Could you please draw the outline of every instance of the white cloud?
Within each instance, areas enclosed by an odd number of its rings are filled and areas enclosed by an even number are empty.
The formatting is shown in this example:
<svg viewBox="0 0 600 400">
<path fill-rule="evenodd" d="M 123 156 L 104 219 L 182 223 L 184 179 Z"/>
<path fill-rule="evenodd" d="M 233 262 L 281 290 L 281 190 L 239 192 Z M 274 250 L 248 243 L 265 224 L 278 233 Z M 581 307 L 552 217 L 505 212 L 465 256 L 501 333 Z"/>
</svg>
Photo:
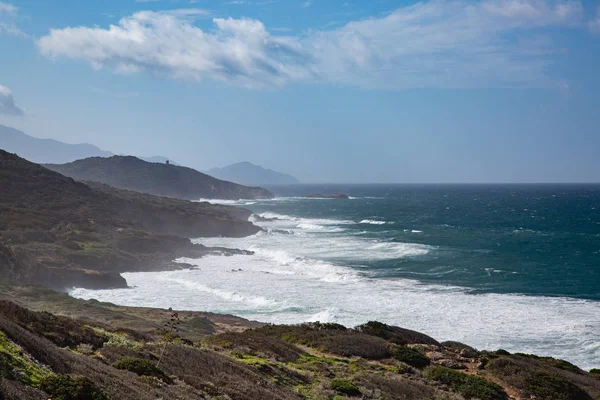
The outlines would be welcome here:
<svg viewBox="0 0 600 400">
<path fill-rule="evenodd" d="M 597 12 L 597 14 L 594 20 L 591 20 L 588 24 L 588 26 L 591 32 L 596 34 L 600 34 L 600 7 L 598 7 Z"/>
<path fill-rule="evenodd" d="M 12 92 L 9 88 L 0 85 L 0 115 L 20 116 L 25 114 L 25 110 L 18 106 L 15 102 L 13 97 Z"/>
<path fill-rule="evenodd" d="M 484 0 L 477 2 L 462 0 L 432 0 L 399 8 L 383 17 L 351 22 L 337 29 L 310 32 L 301 38 L 271 34 L 262 22 L 250 19 L 214 18 L 215 30 L 201 30 L 190 18 L 190 14 L 183 11 L 161 12 L 142 11 L 125 18 L 105 29 L 98 27 L 71 27 L 52 30 L 37 42 L 42 53 L 53 58 L 62 56 L 86 60 L 95 68 L 109 67 L 123 73 L 147 71 L 176 78 L 197 80 L 214 79 L 249 87 L 276 86 L 292 81 L 323 81 L 370 88 L 399 89 L 418 87 L 535 87 L 552 85 L 546 71 L 556 55 L 551 39 L 537 40 L 541 31 L 549 27 L 582 25 L 583 9 L 580 1 L 566 0 Z"/>
<path fill-rule="evenodd" d="M 107 29 L 80 27 L 51 30 L 50 34 L 40 39 L 38 43 L 42 53 L 51 57 L 63 56 L 85 59 L 95 68 L 110 66 L 122 72 L 133 72 L 148 70 L 178 78 L 193 79 L 213 78 L 246 86 L 259 86 L 284 83 L 289 80 L 299 80 L 307 77 L 305 57 L 296 41 L 283 37 L 272 37 L 261 22 L 248 19 L 213 19 L 217 29 L 213 32 L 204 32 L 189 21 L 176 15 L 143 11 L 121 20 L 118 26 L 112 25 Z"/>
<path fill-rule="evenodd" d="M 301 5 L 302 8 L 306 8 L 310 7 L 312 3 L 311 2 L 310 0 L 306 0 L 308 1 L 304 1 Z"/>
</svg>

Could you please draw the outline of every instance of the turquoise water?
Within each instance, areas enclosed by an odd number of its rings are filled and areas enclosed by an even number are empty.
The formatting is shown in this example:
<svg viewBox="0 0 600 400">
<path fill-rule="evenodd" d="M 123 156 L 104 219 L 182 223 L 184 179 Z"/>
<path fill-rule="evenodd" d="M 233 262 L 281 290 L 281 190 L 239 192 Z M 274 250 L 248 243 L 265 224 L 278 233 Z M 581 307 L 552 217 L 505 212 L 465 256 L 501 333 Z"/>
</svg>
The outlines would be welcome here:
<svg viewBox="0 0 600 400">
<path fill-rule="evenodd" d="M 123 274 L 131 288 L 97 291 L 74 288 L 72 296 L 127 305 L 210 311 L 271 323 L 298 323 L 308 321 L 335 322 L 351 326 L 375 320 L 424 332 L 440 340 L 457 340 L 481 349 L 498 349 L 552 356 L 568 360 L 584 368 L 597 368 L 600 355 L 600 186 L 297 186 L 272 188 L 279 197 L 271 200 L 220 201 L 252 209 L 251 219 L 265 230 L 246 238 L 200 238 L 193 241 L 209 246 L 251 250 L 253 255 L 215 256 L 179 260 L 196 267 L 189 270 Z M 306 194 L 341 192 L 351 195 L 349 200 L 306 199 Z"/>
<path fill-rule="evenodd" d="M 329 238 L 352 235 L 388 242 L 419 244 L 430 246 L 430 251 L 420 256 L 380 260 L 361 260 L 360 264 L 347 263 L 374 277 L 416 279 L 422 281 L 463 286 L 476 292 L 515 293 L 595 299 L 600 300 L 600 185 L 484 185 L 478 186 L 348 185 L 272 187 L 276 194 L 283 197 L 302 196 L 311 193 L 345 193 L 351 196 L 351 200 L 321 200 L 307 199 L 244 205 L 256 213 L 270 212 L 293 217 L 338 220 L 340 231 L 325 230 L 321 236 Z M 337 259 L 333 255 L 329 260 L 346 263 L 344 256 Z"/>
</svg>

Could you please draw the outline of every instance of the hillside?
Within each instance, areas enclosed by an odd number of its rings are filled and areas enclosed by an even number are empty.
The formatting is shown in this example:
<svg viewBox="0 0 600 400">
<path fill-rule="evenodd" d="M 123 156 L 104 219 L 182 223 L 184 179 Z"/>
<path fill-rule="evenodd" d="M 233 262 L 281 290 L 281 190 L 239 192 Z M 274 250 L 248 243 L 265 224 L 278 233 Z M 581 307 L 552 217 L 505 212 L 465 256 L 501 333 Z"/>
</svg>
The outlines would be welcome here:
<svg viewBox="0 0 600 400">
<path fill-rule="evenodd" d="M 281 173 L 270 169 L 266 169 L 260 166 L 247 162 L 241 162 L 221 168 L 214 168 L 206 172 L 207 174 L 220 179 L 246 185 L 257 185 L 255 186 L 265 185 L 298 184 L 299 182 L 296 178 L 290 175 Z"/>
<path fill-rule="evenodd" d="M 273 194 L 265 189 L 254 187 L 248 187 L 220 180 L 199 172 L 193 169 L 179 166 L 146 162 L 137 158 L 129 156 L 115 156 L 108 158 L 93 157 L 66 164 L 45 164 L 46 167 L 74 179 L 84 181 L 95 181 L 119 188 L 134 190 L 139 192 L 190 200 L 197 200 L 202 198 L 213 199 L 241 199 L 272 198 Z"/>
<path fill-rule="evenodd" d="M 76 285 L 93 288 L 110 287 L 122 287 L 127 284 L 118 273 L 132 271 L 181 268 L 171 262 L 178 256 L 201 256 L 212 250 L 191 243 L 188 238 L 206 236 L 246 236 L 258 232 L 259 228 L 247 221 L 250 211 L 230 207 L 184 201 L 117 189 L 95 183 L 91 187 L 9 153 L 0 150 L 0 241 L 1 277 L 23 283 L 38 283 L 63 290 Z"/>
<path fill-rule="evenodd" d="M 347 398 L 381 400 L 461 400 L 470 399 L 493 400 L 596 400 L 600 394 L 600 376 L 598 370 L 586 372 L 563 360 L 524 354 L 510 354 L 504 350 L 480 351 L 458 342 L 439 342 L 425 334 L 376 322 L 369 322 L 352 329 L 333 323 L 314 323 L 292 326 L 259 324 L 234 317 L 207 313 L 144 308 L 120 307 L 111 304 L 79 300 L 49 290 L 31 287 L 13 287 L 0 284 L 0 335 L 0 398 L 15 400 L 75 399 L 118 400 L 182 399 L 285 400 L 289 399 L 338 400 Z M 169 328 L 171 322 L 177 327 L 177 332 Z"/>
</svg>

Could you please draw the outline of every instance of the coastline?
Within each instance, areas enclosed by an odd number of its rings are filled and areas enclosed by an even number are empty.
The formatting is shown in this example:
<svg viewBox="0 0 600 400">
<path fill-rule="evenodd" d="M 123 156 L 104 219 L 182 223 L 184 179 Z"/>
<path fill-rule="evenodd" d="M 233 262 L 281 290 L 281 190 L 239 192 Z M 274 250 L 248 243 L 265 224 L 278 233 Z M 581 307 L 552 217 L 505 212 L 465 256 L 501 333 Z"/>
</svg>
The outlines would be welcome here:
<svg viewBox="0 0 600 400">
<path fill-rule="evenodd" d="M 292 223 L 306 228 L 295 235 L 283 234 L 273 229 L 288 221 L 253 218 L 266 231 L 244 238 L 206 238 L 193 241 L 211 246 L 235 247 L 251 251 L 253 255 L 181 259 L 185 264 L 195 265 L 195 269 L 170 273 L 126 274 L 135 289 L 95 292 L 82 290 L 72 294 L 85 298 L 97 296 L 104 300 L 126 305 L 140 305 L 220 312 L 269 323 L 334 322 L 354 327 L 372 319 L 421 331 L 443 340 L 458 340 L 480 348 L 505 348 L 510 351 L 527 352 L 563 358 L 588 368 L 594 368 L 600 353 L 600 344 L 595 335 L 600 326 L 600 302 L 573 298 L 490 293 L 474 294 L 468 288 L 402 279 L 378 279 L 364 275 L 361 270 L 326 261 L 314 259 L 301 252 L 290 252 L 290 248 L 321 251 L 314 241 L 323 230 L 316 230 L 316 222 L 329 223 L 325 220 L 297 219 Z M 174 295 L 157 296 L 157 286 Z M 267 217 L 273 217 L 272 213 L 262 213 Z M 253 199 L 244 203 L 257 203 Z"/>
</svg>

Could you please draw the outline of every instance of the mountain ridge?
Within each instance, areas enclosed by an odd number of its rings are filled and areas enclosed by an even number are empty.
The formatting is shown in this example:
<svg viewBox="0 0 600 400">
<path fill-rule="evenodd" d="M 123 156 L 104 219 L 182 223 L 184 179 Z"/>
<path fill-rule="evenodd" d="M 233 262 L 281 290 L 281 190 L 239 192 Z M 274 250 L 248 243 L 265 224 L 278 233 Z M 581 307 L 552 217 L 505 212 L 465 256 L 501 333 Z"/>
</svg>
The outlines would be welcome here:
<svg viewBox="0 0 600 400">
<path fill-rule="evenodd" d="M 114 156 L 107 158 L 93 157 L 64 164 L 44 164 L 47 168 L 80 181 L 94 181 L 106 184 L 117 188 L 132 190 L 139 192 L 188 200 L 209 199 L 217 199 L 238 200 L 244 198 L 255 199 L 274 198 L 273 194 L 267 190 L 256 187 L 248 187 L 225 181 L 220 180 L 190 168 L 170 164 L 150 163 L 132 156 Z"/>
<path fill-rule="evenodd" d="M 28 160 L 38 163 L 52 163 L 61 164 L 71 162 L 80 159 L 92 157 L 110 157 L 116 154 L 109 151 L 103 150 L 92 144 L 87 143 L 71 144 L 48 138 L 38 138 L 27 134 L 17 129 L 0 124 L 0 148 L 10 152 L 15 153 Z M 163 163 L 170 158 L 161 156 L 140 157 L 139 158 L 149 162 Z"/>
<path fill-rule="evenodd" d="M 279 172 L 251 163 L 247 161 L 243 161 L 219 168 L 213 168 L 205 172 L 217 178 L 245 185 L 268 185 L 295 184 L 301 183 L 296 178 L 290 175 Z"/>
</svg>

